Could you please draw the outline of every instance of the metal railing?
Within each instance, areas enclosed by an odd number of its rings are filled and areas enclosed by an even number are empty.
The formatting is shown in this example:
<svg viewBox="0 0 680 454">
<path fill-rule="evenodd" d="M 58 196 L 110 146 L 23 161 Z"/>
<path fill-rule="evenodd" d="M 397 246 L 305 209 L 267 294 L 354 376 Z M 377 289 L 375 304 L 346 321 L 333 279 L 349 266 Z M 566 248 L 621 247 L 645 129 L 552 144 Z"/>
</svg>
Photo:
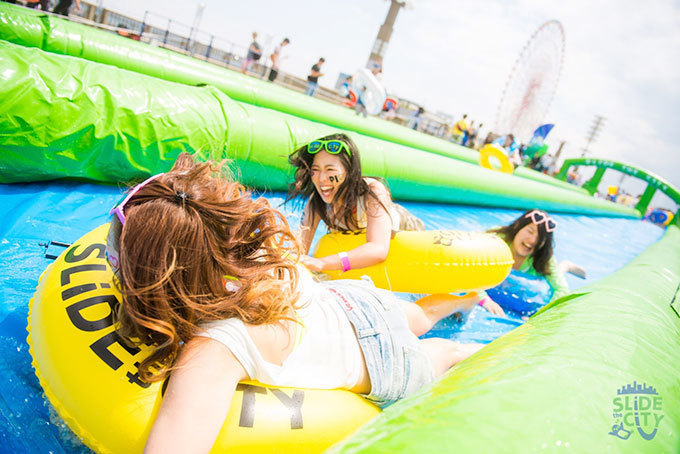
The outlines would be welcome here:
<svg viewBox="0 0 680 454">
<path fill-rule="evenodd" d="M 188 25 L 150 11 L 146 11 L 141 21 L 105 8 L 99 8 L 95 4 L 83 1 L 79 13 L 72 7 L 70 18 L 89 25 L 115 32 L 124 36 L 187 55 L 234 70 L 240 70 L 248 48 L 218 36 L 194 29 Z M 418 125 L 418 130 L 427 134 L 451 140 L 451 120 L 426 111 Z M 411 115 L 421 106 L 416 103 L 400 99 L 400 104 L 395 116 L 390 121 L 407 127 Z M 307 82 L 303 79 L 281 71 L 275 82 L 295 91 L 304 92 Z M 264 79 L 272 68 L 267 65 L 268 50 L 263 50 L 263 58 L 249 67 L 248 74 Z M 346 99 L 333 90 L 320 86 L 315 97 L 343 106 Z"/>
</svg>

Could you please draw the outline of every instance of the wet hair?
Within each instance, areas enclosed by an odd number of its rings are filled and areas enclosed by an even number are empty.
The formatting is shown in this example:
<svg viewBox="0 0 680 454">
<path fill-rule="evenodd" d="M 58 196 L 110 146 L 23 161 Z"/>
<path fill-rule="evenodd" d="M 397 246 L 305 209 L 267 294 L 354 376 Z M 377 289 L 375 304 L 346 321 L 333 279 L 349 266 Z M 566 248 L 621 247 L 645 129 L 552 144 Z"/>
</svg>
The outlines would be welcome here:
<svg viewBox="0 0 680 454">
<path fill-rule="evenodd" d="M 157 349 L 139 365 L 140 377 L 148 382 L 161 380 L 171 371 L 182 345 L 201 332 L 200 324 L 208 321 L 237 318 L 248 324 L 257 325 L 283 320 L 293 320 L 297 291 L 298 271 L 287 253 L 299 254 L 299 247 L 284 217 L 263 198 L 254 199 L 243 186 L 225 177 L 224 164 L 195 162 L 189 154 L 181 153 L 172 170 L 147 184 L 132 197 L 125 208 L 126 220 L 118 237 L 120 265 L 118 286 L 124 298 L 116 314 L 121 326 L 120 334 L 136 343 L 153 344 Z M 114 216 L 113 222 L 120 229 L 120 221 Z"/>
<path fill-rule="evenodd" d="M 343 133 L 335 133 L 323 137 L 318 140 L 336 140 L 344 142 L 351 152 L 351 157 L 343 150 L 337 155 L 340 159 L 345 171 L 345 177 L 333 200 L 343 200 L 341 210 L 332 209 L 328 211 L 327 206 L 318 193 L 312 181 L 312 167 L 315 155 L 307 152 L 307 145 L 302 146 L 289 156 L 289 163 L 295 167 L 295 177 L 294 182 L 290 184 L 286 203 L 300 196 L 304 199 L 309 199 L 311 212 L 317 214 L 325 224 L 331 228 L 336 229 L 339 224 L 344 224 L 348 231 L 359 230 L 356 217 L 356 209 L 357 201 L 363 196 L 367 207 L 368 205 L 367 197 L 372 197 L 385 211 L 389 212 L 362 176 L 359 149 L 349 136 Z"/>
<path fill-rule="evenodd" d="M 553 232 L 546 232 L 546 223 L 536 225 L 538 233 L 538 242 L 532 254 L 533 260 L 533 266 L 536 271 L 544 276 L 550 274 L 548 265 L 549 261 L 553 255 L 553 242 L 554 244 Z M 508 245 L 512 245 L 515 237 L 520 230 L 527 225 L 533 222 L 530 217 L 525 216 L 534 209 L 527 211 L 508 225 L 489 230 L 489 232 L 497 234 L 503 238 Z M 543 212 L 546 216 L 548 214 Z"/>
</svg>

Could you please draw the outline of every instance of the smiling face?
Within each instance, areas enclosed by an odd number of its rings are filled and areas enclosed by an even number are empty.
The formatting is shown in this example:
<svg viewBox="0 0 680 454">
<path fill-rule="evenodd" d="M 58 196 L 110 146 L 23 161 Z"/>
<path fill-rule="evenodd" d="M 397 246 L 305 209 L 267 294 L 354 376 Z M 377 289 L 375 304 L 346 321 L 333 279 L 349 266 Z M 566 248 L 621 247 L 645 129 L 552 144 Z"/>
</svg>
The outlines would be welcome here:
<svg viewBox="0 0 680 454">
<path fill-rule="evenodd" d="M 333 155 L 323 150 L 315 154 L 311 169 L 312 171 L 312 182 L 324 202 L 328 204 L 332 203 L 345 177 L 346 170 L 341 159 L 338 155 Z"/>
<path fill-rule="evenodd" d="M 538 227 L 534 223 L 529 223 L 520 229 L 515 236 L 512 245 L 512 251 L 514 256 L 519 257 L 523 257 L 525 258 L 531 255 L 536 249 L 538 245 L 539 239 Z"/>
</svg>

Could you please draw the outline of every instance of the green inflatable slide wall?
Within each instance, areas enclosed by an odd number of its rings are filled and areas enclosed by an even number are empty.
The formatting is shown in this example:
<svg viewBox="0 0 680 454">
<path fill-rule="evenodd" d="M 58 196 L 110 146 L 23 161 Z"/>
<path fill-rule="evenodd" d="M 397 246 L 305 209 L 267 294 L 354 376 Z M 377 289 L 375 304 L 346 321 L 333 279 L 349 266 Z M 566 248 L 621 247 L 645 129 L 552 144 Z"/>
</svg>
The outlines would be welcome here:
<svg viewBox="0 0 680 454">
<path fill-rule="evenodd" d="M 390 407 L 333 452 L 459 452 L 463 453 L 484 452 L 583 452 L 680 453 L 680 385 L 678 370 L 680 359 L 680 230 L 672 225 L 663 238 L 618 272 L 547 306 L 525 324 L 496 340 L 449 372 L 431 387 Z"/>
<path fill-rule="evenodd" d="M 46 51 L 73 56 L 192 86 L 212 85 L 236 101 L 268 108 L 345 130 L 352 131 L 471 163 L 478 163 L 478 153 L 470 149 L 375 118 L 359 118 L 352 110 L 309 97 L 261 80 L 165 49 L 155 47 L 32 10 L 28 10 L 0 2 L 0 39 L 31 47 L 37 47 Z M 518 176 L 581 193 L 582 189 L 524 167 L 519 167 L 514 171 Z"/>
<path fill-rule="evenodd" d="M 32 181 L 59 178 L 76 178 L 115 183 L 167 170 L 181 151 L 202 152 L 206 158 L 234 160 L 234 169 L 245 184 L 266 189 L 285 190 L 293 177 L 286 157 L 298 147 L 313 139 L 338 130 L 332 127 L 268 109 L 237 102 L 212 87 L 191 87 L 72 57 L 59 55 L 0 41 L 0 65 L 7 70 L 0 74 L 0 182 Z M 635 210 L 556 186 L 489 170 L 473 164 L 355 133 L 349 133 L 362 151 L 363 174 L 387 178 L 394 198 L 516 208 L 542 208 L 546 210 L 617 216 L 640 217 Z"/>
</svg>

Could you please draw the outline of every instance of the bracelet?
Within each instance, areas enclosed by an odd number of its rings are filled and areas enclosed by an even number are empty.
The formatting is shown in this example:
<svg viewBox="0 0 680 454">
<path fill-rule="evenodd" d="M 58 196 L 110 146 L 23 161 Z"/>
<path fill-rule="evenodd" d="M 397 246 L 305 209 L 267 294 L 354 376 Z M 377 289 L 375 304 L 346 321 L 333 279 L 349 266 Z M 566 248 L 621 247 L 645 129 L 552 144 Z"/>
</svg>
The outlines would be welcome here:
<svg viewBox="0 0 680 454">
<path fill-rule="evenodd" d="M 483 307 L 486 302 L 491 299 L 489 296 L 485 296 L 483 299 L 478 302 L 478 305 Z"/>
<path fill-rule="evenodd" d="M 339 252 L 338 255 L 341 261 L 343 273 L 348 271 L 351 270 L 351 264 L 349 260 L 347 252 Z"/>
</svg>

